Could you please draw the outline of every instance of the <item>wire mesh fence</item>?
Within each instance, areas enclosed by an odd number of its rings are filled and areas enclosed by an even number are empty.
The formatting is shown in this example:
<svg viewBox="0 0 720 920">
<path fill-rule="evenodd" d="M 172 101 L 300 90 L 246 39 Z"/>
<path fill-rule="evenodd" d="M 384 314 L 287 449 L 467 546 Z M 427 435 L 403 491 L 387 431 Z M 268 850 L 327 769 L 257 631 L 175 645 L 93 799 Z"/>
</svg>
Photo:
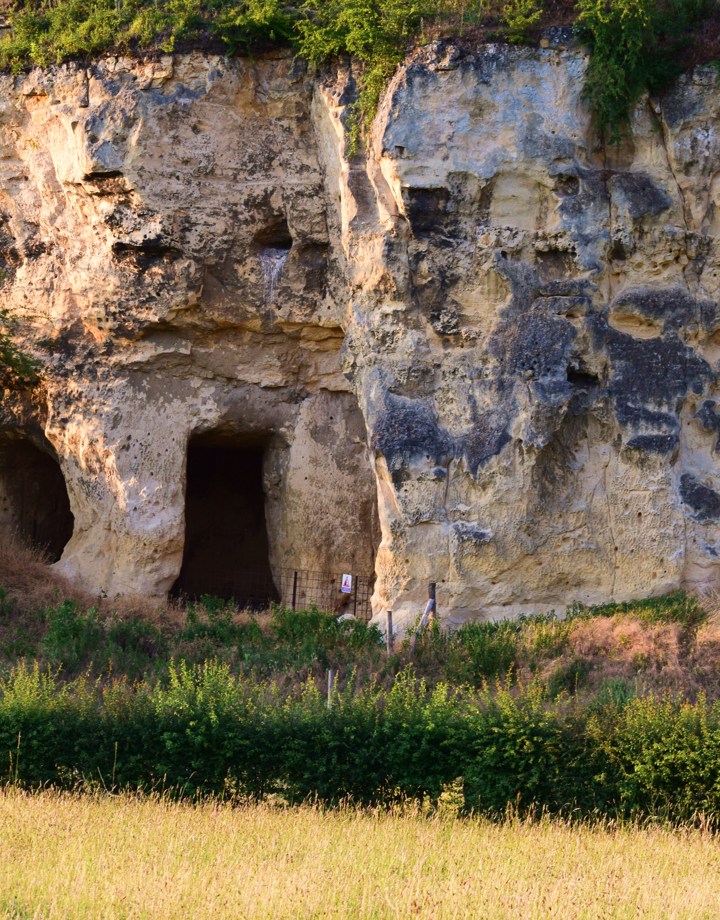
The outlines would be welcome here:
<svg viewBox="0 0 720 920">
<path fill-rule="evenodd" d="M 258 610 L 266 609 L 273 601 L 297 610 L 314 606 L 323 611 L 339 614 L 349 613 L 361 620 L 369 621 L 372 615 L 370 600 L 374 589 L 375 576 L 290 569 L 279 569 L 272 574 L 237 570 L 220 579 L 214 578 L 211 590 L 200 589 L 199 585 L 184 585 L 186 595 L 197 598 L 204 593 L 233 600 L 241 607 Z"/>
<path fill-rule="evenodd" d="M 340 614 L 349 613 L 361 620 L 370 620 L 372 613 L 370 602 L 374 587 L 374 576 L 352 574 L 319 572 L 287 569 L 282 571 L 280 580 L 282 585 L 282 602 L 287 606 L 298 609 L 314 605 L 319 609 Z"/>
</svg>

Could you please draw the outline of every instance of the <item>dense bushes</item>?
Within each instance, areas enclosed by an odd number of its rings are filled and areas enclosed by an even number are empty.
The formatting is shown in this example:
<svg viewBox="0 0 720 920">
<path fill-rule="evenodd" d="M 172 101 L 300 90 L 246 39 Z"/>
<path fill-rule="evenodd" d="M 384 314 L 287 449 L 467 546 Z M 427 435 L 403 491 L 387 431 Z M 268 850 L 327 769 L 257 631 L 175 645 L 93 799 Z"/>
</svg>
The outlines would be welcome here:
<svg viewBox="0 0 720 920">
<path fill-rule="evenodd" d="M 35 787 L 49 783 L 71 788 L 89 783 L 110 788 L 171 789 L 177 794 L 210 794 L 334 802 L 347 797 L 362 803 L 386 803 L 409 797 L 432 804 L 443 795 L 459 796 L 467 807 L 492 815 L 512 807 L 578 814 L 661 815 L 684 821 L 701 812 L 715 820 L 720 813 L 720 704 L 719 629 L 695 599 L 679 594 L 630 604 L 572 608 L 564 619 L 546 615 L 499 623 L 468 623 L 451 635 L 433 626 L 419 637 L 413 651 L 405 640 L 388 657 L 377 628 L 317 611 L 274 610 L 261 616 L 243 613 L 216 597 L 164 614 L 176 619 L 157 622 L 61 599 L 44 607 L 40 615 L 20 611 L 14 593 L 0 589 L 0 644 L 6 663 L 0 686 L 0 779 Z M 339 669 L 337 688 L 328 708 L 324 687 L 327 667 Z M 40 664 L 15 663 L 21 639 L 25 655 L 39 657 Z"/>
<path fill-rule="evenodd" d="M 660 816 L 673 820 L 720 817 L 720 707 L 701 700 L 692 704 L 668 698 L 647 698 L 580 708 L 565 702 L 551 704 L 541 687 L 452 690 L 441 684 L 431 691 L 409 669 L 400 673 L 389 690 L 346 691 L 336 694 L 331 708 L 312 682 L 285 697 L 275 685 L 258 684 L 233 676 L 225 664 L 207 663 L 200 666 L 172 665 L 165 681 L 153 688 L 121 681 L 102 688 L 81 679 L 61 688 L 52 677 L 20 664 L 0 685 L 0 770 L 3 779 L 31 786 L 49 783 L 72 787 L 83 781 L 111 787 L 171 789 L 177 793 L 263 797 L 274 794 L 292 802 L 313 797 L 329 804 L 349 797 L 360 803 L 385 803 L 408 797 L 434 801 L 459 778 L 466 808 L 489 814 L 501 813 L 508 807 L 587 815 Z"/>
<path fill-rule="evenodd" d="M 17 0 L 10 12 L 13 36 L 0 43 L 0 66 L 17 71 L 30 64 L 45 65 L 77 57 L 90 58 L 110 49 L 129 51 L 158 49 L 167 52 L 186 47 L 211 47 L 231 52 L 281 45 L 294 47 L 304 59 L 320 65 L 346 54 L 360 62 L 359 93 L 349 118 L 351 149 L 356 148 L 362 127 L 367 129 L 389 76 L 411 47 L 428 39 L 429 35 L 457 37 L 483 26 L 486 35 L 515 42 L 527 41 L 544 19 L 551 23 L 561 6 L 536 0 L 299 0 L 283 3 L 277 0 Z M 716 0 L 577 0 L 578 26 L 593 50 L 585 89 L 601 130 L 617 138 L 632 105 L 643 90 L 660 91 L 681 67 L 678 51 L 690 41 L 686 32 L 714 12 Z"/>
</svg>

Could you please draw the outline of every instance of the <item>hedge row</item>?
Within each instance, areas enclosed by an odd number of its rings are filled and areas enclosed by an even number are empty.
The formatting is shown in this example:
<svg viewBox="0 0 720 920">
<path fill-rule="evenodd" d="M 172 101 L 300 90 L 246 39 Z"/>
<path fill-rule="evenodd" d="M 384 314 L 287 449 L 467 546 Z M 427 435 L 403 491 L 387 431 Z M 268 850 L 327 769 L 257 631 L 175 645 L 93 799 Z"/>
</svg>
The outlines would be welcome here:
<svg viewBox="0 0 720 920">
<path fill-rule="evenodd" d="M 391 689 L 354 692 L 352 686 L 337 694 L 331 707 L 313 683 L 286 697 L 273 685 L 256 684 L 233 676 L 223 664 L 207 663 L 201 666 L 172 665 L 163 685 L 117 683 L 104 687 L 81 680 L 62 686 L 35 667 L 19 666 L 0 685 L 0 777 L 31 788 L 46 784 L 72 787 L 87 781 L 112 788 L 163 789 L 186 795 L 282 796 L 290 802 L 311 798 L 331 804 L 347 797 L 360 804 L 387 803 L 404 797 L 436 799 L 460 777 L 466 808 L 493 815 L 512 807 L 578 815 L 655 816 L 686 822 L 700 815 L 713 822 L 720 816 L 720 706 L 666 698 L 613 699 L 611 692 L 582 709 L 568 701 L 551 703 L 539 687 L 469 691 L 439 686 L 430 692 L 410 669 L 400 674 Z"/>
</svg>

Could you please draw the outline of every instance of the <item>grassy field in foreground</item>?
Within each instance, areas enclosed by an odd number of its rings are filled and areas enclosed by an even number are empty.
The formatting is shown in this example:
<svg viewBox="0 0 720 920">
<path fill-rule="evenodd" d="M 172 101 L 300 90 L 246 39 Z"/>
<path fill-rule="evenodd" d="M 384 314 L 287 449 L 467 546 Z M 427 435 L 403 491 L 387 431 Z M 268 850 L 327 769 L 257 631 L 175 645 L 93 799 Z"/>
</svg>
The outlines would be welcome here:
<svg viewBox="0 0 720 920">
<path fill-rule="evenodd" d="M 324 813 L 314 808 L 282 809 L 267 805 L 232 808 L 217 804 L 195 806 L 145 799 L 22 793 L 9 790 L 0 793 L 0 907 L 2 918 L 64 918 L 254 918 L 471 918 L 475 920 L 553 918 L 717 918 L 720 901 L 720 840 L 703 831 L 571 826 L 551 821 L 492 824 L 484 821 L 345 810 Z"/>
</svg>

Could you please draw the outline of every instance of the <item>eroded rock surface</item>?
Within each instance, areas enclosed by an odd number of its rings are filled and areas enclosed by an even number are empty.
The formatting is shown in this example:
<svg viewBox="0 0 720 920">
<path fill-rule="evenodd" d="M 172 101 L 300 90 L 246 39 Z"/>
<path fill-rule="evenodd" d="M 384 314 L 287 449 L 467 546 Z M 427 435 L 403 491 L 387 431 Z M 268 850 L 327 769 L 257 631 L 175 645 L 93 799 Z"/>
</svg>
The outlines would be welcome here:
<svg viewBox="0 0 720 920">
<path fill-rule="evenodd" d="M 717 583 L 720 572 L 720 395 L 720 249 L 720 94 L 712 67 L 685 77 L 661 100 L 642 99 L 632 117 L 632 138 L 616 149 L 599 146 L 581 93 L 586 60 L 578 50 L 487 47 L 473 51 L 440 43 L 418 51 L 394 77 L 365 155 L 347 158 L 342 126 L 354 94 L 351 73 L 316 81 L 286 56 L 231 61 L 196 54 L 148 63 L 109 59 L 87 71 L 74 65 L 0 81 L 0 248 L 3 301 L 22 322 L 21 341 L 43 362 L 45 383 L 41 394 L 7 394 L 1 409 L 4 429 L 25 432 L 58 457 L 76 525 L 58 567 L 95 591 L 162 594 L 175 583 L 183 557 L 186 455 L 193 437 L 264 446 L 263 479 L 271 567 L 376 573 L 375 611 L 393 608 L 401 624 L 421 609 L 428 580 L 437 581 L 440 612 L 446 618 L 501 616 Z"/>
</svg>

